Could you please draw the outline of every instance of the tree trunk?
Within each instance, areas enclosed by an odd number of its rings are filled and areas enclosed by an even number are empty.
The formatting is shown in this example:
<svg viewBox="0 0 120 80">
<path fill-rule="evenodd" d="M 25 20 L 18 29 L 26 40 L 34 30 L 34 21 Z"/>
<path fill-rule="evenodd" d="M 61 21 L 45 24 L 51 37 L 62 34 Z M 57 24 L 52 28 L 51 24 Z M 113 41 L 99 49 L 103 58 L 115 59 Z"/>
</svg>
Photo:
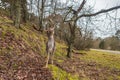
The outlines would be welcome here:
<svg viewBox="0 0 120 80">
<path fill-rule="evenodd" d="M 14 0 L 12 0 L 10 4 L 10 17 L 13 21 L 15 16 L 14 17 L 15 14 L 15 10 L 14 12 L 15 6 L 15 4 Z"/>
<path fill-rule="evenodd" d="M 27 15 L 28 17 L 27 12 L 27 1 L 25 0 L 21 0 L 22 13 L 22 20 L 25 24 L 27 21 Z"/>
<path fill-rule="evenodd" d="M 69 39 L 67 52 L 67 57 L 70 58 L 72 57 L 72 50 L 75 38 L 72 34 L 70 39 Z"/>
<path fill-rule="evenodd" d="M 30 2 L 29 6 L 30 8 L 30 12 L 32 13 L 29 13 L 28 18 L 29 21 L 31 21 L 33 10 L 33 0 L 29 0 Z M 38 2 L 37 2 L 38 4 L 40 3 Z"/>
<path fill-rule="evenodd" d="M 39 29 L 42 33 L 43 29 L 43 18 L 44 8 L 45 2 L 46 1 L 42 0 L 41 9 L 40 9 L 39 22 L 39 27 L 40 27 Z"/>
<path fill-rule="evenodd" d="M 21 0 L 16 0 L 16 5 L 15 3 L 16 10 L 15 14 L 16 14 L 14 22 L 15 22 L 16 29 L 17 28 L 21 27 L 20 26 L 21 16 Z"/>
<path fill-rule="evenodd" d="M 72 45 L 71 42 L 68 46 L 67 53 L 67 57 L 70 58 L 72 57 Z"/>
<path fill-rule="evenodd" d="M 75 32 L 76 26 L 76 22 L 75 21 L 70 23 L 69 22 L 70 32 L 70 37 L 68 37 L 67 42 L 68 44 L 67 57 L 70 58 L 72 57 L 72 50 L 75 38 Z"/>
</svg>

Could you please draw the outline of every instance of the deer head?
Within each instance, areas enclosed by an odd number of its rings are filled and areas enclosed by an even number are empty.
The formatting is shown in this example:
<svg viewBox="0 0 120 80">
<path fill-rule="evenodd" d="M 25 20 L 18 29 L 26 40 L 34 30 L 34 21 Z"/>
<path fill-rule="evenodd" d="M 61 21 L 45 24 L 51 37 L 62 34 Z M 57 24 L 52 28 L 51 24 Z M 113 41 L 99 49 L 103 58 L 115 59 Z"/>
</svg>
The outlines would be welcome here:
<svg viewBox="0 0 120 80">
<path fill-rule="evenodd" d="M 51 19 L 50 18 L 48 24 L 50 25 L 48 26 L 47 31 L 48 37 L 55 35 L 54 34 L 54 30 L 55 26 L 53 20 Z"/>
</svg>

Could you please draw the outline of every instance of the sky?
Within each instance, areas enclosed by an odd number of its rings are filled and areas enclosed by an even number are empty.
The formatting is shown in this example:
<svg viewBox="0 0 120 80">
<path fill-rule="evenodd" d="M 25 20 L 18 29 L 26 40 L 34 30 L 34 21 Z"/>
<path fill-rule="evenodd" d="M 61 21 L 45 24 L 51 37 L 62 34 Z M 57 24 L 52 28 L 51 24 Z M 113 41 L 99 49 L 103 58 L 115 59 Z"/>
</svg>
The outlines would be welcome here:
<svg viewBox="0 0 120 80">
<path fill-rule="evenodd" d="M 111 7 L 120 5 L 120 0 L 88 0 L 89 5 L 95 6 L 94 7 L 95 11 L 98 11 L 102 9 L 106 9 L 111 8 Z M 102 37 L 103 38 L 108 37 L 114 34 L 115 34 L 115 28 L 112 29 L 112 27 L 110 32 L 107 28 L 107 26 L 105 29 L 105 26 L 101 26 L 101 29 L 105 31 L 106 31 L 106 33 L 100 32 L 98 31 L 96 35 L 98 37 Z M 120 8 L 118 11 L 118 15 L 116 16 L 120 17 Z M 101 25 L 104 23 L 100 23 Z M 114 14 L 113 15 L 114 17 Z M 107 22 L 106 21 L 106 23 L 107 23 Z M 108 31 L 108 34 L 107 32 Z"/>
<path fill-rule="evenodd" d="M 120 0 L 87 0 L 88 3 L 90 3 L 90 5 L 94 6 L 94 7 L 96 10 L 105 9 L 105 8 L 110 8 L 110 7 L 116 6 L 116 5 L 120 5 Z M 78 1 L 78 0 L 77 0 Z M 94 6 L 95 5 L 95 6 Z"/>
<path fill-rule="evenodd" d="M 89 5 L 93 7 L 94 7 L 94 12 L 96 12 L 102 9 L 106 9 L 111 8 L 111 7 L 120 5 L 120 0 L 85 0 L 87 1 L 87 5 Z M 106 26 L 106 29 L 104 25 L 103 27 L 104 23 L 99 23 L 101 29 L 105 32 L 106 32 L 106 33 L 105 33 L 98 31 L 97 32 L 95 36 L 98 37 L 102 37 L 103 38 L 108 37 L 114 34 L 115 34 L 115 29 L 114 28 L 112 29 L 111 27 L 111 31 L 108 30 Z M 116 12 L 118 12 L 118 15 L 116 16 L 120 17 L 120 9 Z M 69 0 L 60 0 L 64 3 Z M 77 2 L 78 2 L 83 0 L 73 0 Z M 108 22 L 110 21 L 105 20 L 107 24 L 108 23 L 109 24 Z M 112 14 L 113 16 L 116 14 Z M 107 33 L 108 32 L 109 32 L 111 33 Z"/>
</svg>

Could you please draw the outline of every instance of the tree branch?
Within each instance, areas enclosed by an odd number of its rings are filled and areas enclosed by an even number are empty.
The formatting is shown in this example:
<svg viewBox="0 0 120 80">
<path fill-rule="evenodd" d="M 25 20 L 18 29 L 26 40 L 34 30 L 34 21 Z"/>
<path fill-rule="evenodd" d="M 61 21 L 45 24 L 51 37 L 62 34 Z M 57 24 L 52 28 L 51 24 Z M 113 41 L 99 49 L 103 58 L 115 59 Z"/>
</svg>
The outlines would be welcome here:
<svg viewBox="0 0 120 80">
<path fill-rule="evenodd" d="M 73 19 L 72 21 L 72 17 L 71 20 L 69 20 L 65 21 L 66 18 L 69 13 L 73 12 L 73 16 L 74 14 L 73 18 L 74 17 L 81 11 L 84 6 L 84 5 L 86 2 L 86 0 L 83 0 L 81 4 L 77 10 L 77 11 L 72 8 L 74 6 L 68 7 L 69 9 L 68 13 L 66 14 L 63 20 L 63 22 L 75 21 Z"/>
<path fill-rule="evenodd" d="M 86 2 L 86 0 L 83 0 L 80 6 L 77 10 L 75 14 L 77 14 L 81 11 L 84 6 L 84 5 Z"/>
<path fill-rule="evenodd" d="M 77 19 L 84 17 L 90 17 L 98 15 L 102 13 L 105 13 L 113 10 L 118 9 L 120 8 L 120 6 L 117 6 L 107 9 L 99 11 L 95 13 L 89 14 L 83 14 L 77 17 Z"/>
<path fill-rule="evenodd" d="M 70 8 L 69 10 L 63 19 L 63 22 L 66 22 L 65 19 L 66 21 L 66 18 L 72 10 Z"/>
</svg>

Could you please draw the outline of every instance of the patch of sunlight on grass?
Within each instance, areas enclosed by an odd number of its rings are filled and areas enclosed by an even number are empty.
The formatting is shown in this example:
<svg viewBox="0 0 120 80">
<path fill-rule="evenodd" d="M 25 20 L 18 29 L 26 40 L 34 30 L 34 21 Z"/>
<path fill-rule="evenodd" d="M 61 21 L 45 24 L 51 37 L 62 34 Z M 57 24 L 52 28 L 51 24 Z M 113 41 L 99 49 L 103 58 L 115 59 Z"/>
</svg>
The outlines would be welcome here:
<svg viewBox="0 0 120 80">
<path fill-rule="evenodd" d="M 88 53 L 86 55 L 79 57 L 82 59 L 88 61 L 93 61 L 103 65 L 103 66 L 107 66 L 112 68 L 116 68 L 120 69 L 120 54 L 115 54 L 104 52 L 97 51 L 93 50 L 89 51 L 80 51 L 83 52 Z"/>
<path fill-rule="evenodd" d="M 65 45 L 61 44 L 56 42 L 56 47 L 55 54 L 56 58 L 57 56 L 60 57 L 65 57 L 66 55 L 66 49 Z"/>
<path fill-rule="evenodd" d="M 119 79 L 120 80 L 120 75 L 116 77 Z"/>
<path fill-rule="evenodd" d="M 70 75 L 72 74 L 65 72 L 67 71 L 64 71 L 61 69 L 53 65 L 49 65 L 49 69 L 53 72 L 52 73 L 54 80 L 80 80 L 78 76 L 79 75 Z"/>
<path fill-rule="evenodd" d="M 64 62 L 64 60 L 56 60 L 60 63 Z"/>
</svg>

